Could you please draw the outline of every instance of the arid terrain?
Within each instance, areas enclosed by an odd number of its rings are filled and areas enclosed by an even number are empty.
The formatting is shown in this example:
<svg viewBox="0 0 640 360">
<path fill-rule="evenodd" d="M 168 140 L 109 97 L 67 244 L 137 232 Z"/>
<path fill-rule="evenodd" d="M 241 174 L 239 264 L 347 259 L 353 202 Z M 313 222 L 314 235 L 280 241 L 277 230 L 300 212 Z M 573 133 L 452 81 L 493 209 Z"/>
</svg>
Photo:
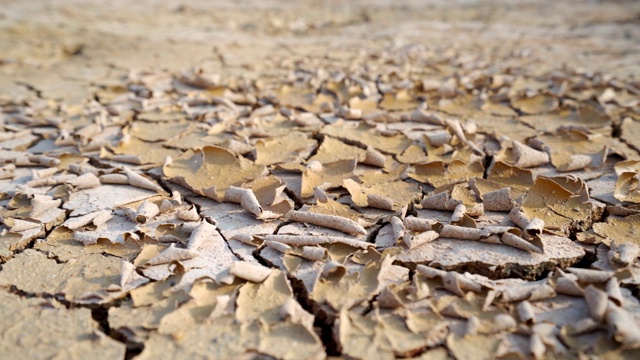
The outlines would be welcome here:
<svg viewBox="0 0 640 360">
<path fill-rule="evenodd" d="M 640 2 L 634 1 L 240 1 L 0 1 L 0 358 L 209 359 L 640 359 Z"/>
</svg>

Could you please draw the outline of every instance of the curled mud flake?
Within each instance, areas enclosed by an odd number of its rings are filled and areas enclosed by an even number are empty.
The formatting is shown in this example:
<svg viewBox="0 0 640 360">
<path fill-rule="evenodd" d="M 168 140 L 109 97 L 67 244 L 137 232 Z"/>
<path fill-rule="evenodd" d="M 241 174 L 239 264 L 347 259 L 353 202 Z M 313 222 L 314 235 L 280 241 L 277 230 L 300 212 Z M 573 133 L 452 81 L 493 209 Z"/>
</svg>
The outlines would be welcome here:
<svg viewBox="0 0 640 360">
<path fill-rule="evenodd" d="M 74 174 L 64 174 L 62 175 L 45 178 L 35 179 L 28 181 L 25 185 L 35 188 L 45 186 L 53 186 L 62 184 L 68 181 L 72 180 L 78 176 Z"/>
<path fill-rule="evenodd" d="M 402 220 L 398 217 L 397 216 L 393 216 L 390 220 L 393 238 L 396 243 L 405 237 L 405 226 Z"/>
<path fill-rule="evenodd" d="M 288 245 L 305 246 L 313 246 L 317 245 L 341 243 L 353 247 L 363 249 L 368 249 L 376 246 L 375 245 L 358 239 L 330 236 L 295 235 L 265 235 L 261 237 L 266 241 L 271 241 L 280 242 Z"/>
<path fill-rule="evenodd" d="M 426 209 L 441 210 L 454 210 L 457 206 L 461 204 L 462 201 L 451 198 L 451 194 L 447 191 L 443 191 L 426 197 L 421 201 L 421 206 Z"/>
<path fill-rule="evenodd" d="M 55 158 L 44 155 L 32 155 L 28 157 L 28 160 L 33 163 L 43 166 L 51 167 L 52 166 L 58 166 L 60 163 L 60 159 Z"/>
<path fill-rule="evenodd" d="M 525 324 L 530 325 L 536 322 L 535 313 L 531 303 L 525 300 L 519 303 L 516 307 L 516 312 L 520 321 Z"/>
<path fill-rule="evenodd" d="M 511 192 L 511 188 L 508 187 L 497 190 L 488 192 L 482 195 L 483 202 L 485 210 L 490 211 L 510 211 L 514 207 L 515 203 L 512 197 Z"/>
<path fill-rule="evenodd" d="M 544 359 L 544 357 L 547 351 L 546 346 L 541 335 L 537 333 L 532 333 L 529 339 L 529 350 L 533 356 L 536 360 L 540 359 Z"/>
<path fill-rule="evenodd" d="M 446 238 L 460 239 L 467 240 L 480 240 L 483 234 L 482 229 L 472 228 L 465 227 L 447 224 L 443 224 L 439 232 L 441 237 Z"/>
<path fill-rule="evenodd" d="M 589 285 L 585 290 L 584 294 L 584 298 L 587 304 L 589 311 L 589 313 L 593 320 L 599 323 L 602 323 L 607 309 L 608 303 L 608 297 L 607 293 L 591 285 Z"/>
<path fill-rule="evenodd" d="M 310 163 L 304 171 L 302 175 L 301 194 L 304 198 L 312 196 L 315 188 L 320 187 L 327 190 L 341 186 L 344 180 L 353 177 L 356 169 L 356 159 L 351 159 L 349 160 L 341 160 L 330 163 L 323 164 L 316 162 Z M 320 170 L 317 169 L 318 166 Z"/>
<path fill-rule="evenodd" d="M 338 230 L 353 235 L 364 235 L 368 233 L 361 225 L 354 221 L 345 217 L 323 214 L 306 211 L 291 210 L 286 216 L 289 220 L 311 224 L 325 227 Z"/>
<path fill-rule="evenodd" d="M 608 253 L 608 259 L 611 264 L 615 266 L 624 267 L 628 267 L 633 264 L 634 264 L 637 258 L 640 253 L 640 248 L 637 244 L 633 243 L 624 243 L 619 245 L 614 242 L 611 243 L 611 248 Z"/>
<path fill-rule="evenodd" d="M 67 184 L 77 190 L 87 189 L 97 187 L 101 185 L 100 179 L 92 173 L 85 173 L 75 178 L 65 182 Z"/>
<path fill-rule="evenodd" d="M 206 240 L 215 236 L 217 232 L 216 227 L 212 225 L 205 221 L 202 221 L 198 226 L 191 234 L 187 242 L 187 249 L 192 250 L 198 250 L 201 246 Z"/>
<path fill-rule="evenodd" d="M 124 171 L 127 177 L 129 185 L 139 188 L 155 191 L 160 193 L 164 193 L 164 190 L 157 184 L 151 180 L 124 166 Z"/>
<path fill-rule="evenodd" d="M 385 210 L 389 210 L 389 211 L 393 210 L 394 204 L 393 199 L 382 195 L 374 194 L 367 194 L 367 202 L 369 207 Z"/>
<path fill-rule="evenodd" d="M 479 294 L 482 290 L 482 286 L 480 284 L 476 283 L 462 275 L 454 271 L 450 271 L 442 275 L 441 278 L 445 289 L 463 298 L 467 292 L 471 291 Z"/>
<path fill-rule="evenodd" d="M 153 219 L 160 212 L 158 207 L 155 203 L 145 200 L 138 208 L 134 218 L 135 222 L 140 224 L 144 224 Z"/>
<path fill-rule="evenodd" d="M 614 272 L 598 270 L 569 267 L 564 270 L 574 275 L 575 275 L 580 283 L 587 284 L 603 283 L 605 282 L 614 275 Z"/>
<path fill-rule="evenodd" d="M 520 207 L 517 206 L 512 209 L 509 214 L 509 219 L 518 226 L 524 230 L 524 237 L 528 240 L 533 239 L 539 237 L 542 233 L 544 229 L 545 224 L 543 220 L 538 218 L 529 219 L 525 214 Z"/>
<path fill-rule="evenodd" d="M 584 296 L 584 290 L 579 284 L 575 278 L 566 276 L 556 278 L 556 287 L 555 285 L 556 290 L 559 294 L 563 294 L 573 296 L 577 296 L 581 297 Z"/>
<path fill-rule="evenodd" d="M 534 284 L 528 284 L 517 286 L 507 288 L 501 292 L 500 301 L 509 303 L 512 302 L 527 300 L 531 302 L 555 297 L 556 293 L 555 289 L 547 283 L 538 283 Z"/>
<path fill-rule="evenodd" d="M 536 150 L 517 141 L 514 140 L 512 150 L 515 161 L 514 166 L 524 168 L 534 167 L 542 165 L 549 163 L 550 159 L 548 154 L 543 151 Z"/>
<path fill-rule="evenodd" d="M 449 144 L 452 138 L 451 134 L 445 130 L 439 130 L 437 131 L 427 132 L 424 136 L 428 143 L 433 147 L 439 147 L 444 145 Z"/>
<path fill-rule="evenodd" d="M 245 244 L 255 246 L 259 246 L 262 244 L 262 240 L 256 239 L 253 235 L 247 234 L 238 233 L 231 236 L 230 240 L 233 240 L 238 241 Z"/>
<path fill-rule="evenodd" d="M 229 269 L 229 272 L 236 277 L 256 283 L 262 283 L 274 270 L 253 262 L 243 261 L 237 261 L 232 263 Z"/>
<path fill-rule="evenodd" d="M 433 241 L 439 238 L 441 236 L 437 231 L 429 230 L 412 236 L 405 235 L 404 240 L 405 245 L 410 249 L 413 249 L 420 246 Z"/>
<path fill-rule="evenodd" d="M 15 175 L 15 173 L 16 165 L 11 163 L 0 167 L 0 180 L 13 179 Z M 57 172 L 57 167 L 56 170 Z"/>
<path fill-rule="evenodd" d="M 179 219 L 187 221 L 199 221 L 200 219 L 197 209 L 195 205 L 191 205 L 188 209 L 179 210 L 176 215 Z"/>
<path fill-rule="evenodd" d="M 303 258 L 313 261 L 320 261 L 326 258 L 328 254 L 327 250 L 325 248 L 318 246 L 303 246 L 301 251 L 296 251 L 295 254 Z"/>
<path fill-rule="evenodd" d="M 62 225 L 63 226 L 69 229 L 74 230 L 89 224 L 92 224 L 96 226 L 99 226 L 107 222 L 113 216 L 111 210 L 101 210 L 77 217 L 73 217 L 66 220 Z"/>
<path fill-rule="evenodd" d="M 382 168 L 385 166 L 387 160 L 385 156 L 380 152 L 374 148 L 369 145 L 366 150 L 365 156 L 361 163 L 365 164 Z"/>
<path fill-rule="evenodd" d="M 286 244 L 281 242 L 265 240 L 264 243 L 266 246 L 279 252 L 283 254 L 287 254 L 291 252 L 292 251 L 292 247 Z"/>
<path fill-rule="evenodd" d="M 263 209 L 254 193 L 251 189 L 242 188 L 233 186 L 230 186 L 226 191 L 224 196 L 224 200 L 229 202 L 240 203 L 243 208 L 250 213 L 258 217 L 262 215 Z"/>
<path fill-rule="evenodd" d="M 427 231 L 433 229 L 439 228 L 439 221 L 432 219 L 424 219 L 411 216 L 405 218 L 403 222 L 405 228 L 409 230 L 416 231 Z"/>
<path fill-rule="evenodd" d="M 638 348 L 640 345 L 640 328 L 635 320 L 633 315 L 623 308 L 618 306 L 611 301 L 607 301 L 606 308 L 605 319 L 614 339 L 621 344 L 625 348 Z"/>
<path fill-rule="evenodd" d="M 510 232 L 503 232 L 500 238 L 500 243 L 514 247 L 523 250 L 542 254 L 544 251 L 543 249 Z"/>
<path fill-rule="evenodd" d="M 37 218 L 49 210 L 54 208 L 58 208 L 61 205 L 62 201 L 61 199 L 53 199 L 52 197 L 43 195 L 35 195 L 31 201 L 31 210 L 29 214 L 30 218 Z"/>
<path fill-rule="evenodd" d="M 168 248 L 163 251 L 149 260 L 145 264 L 150 266 L 164 264 L 169 264 L 175 261 L 182 261 L 192 259 L 198 256 L 199 254 L 197 250 L 178 248 L 175 244 L 171 244 Z"/>
<path fill-rule="evenodd" d="M 453 211 L 452 215 L 450 219 L 450 223 L 455 225 L 459 223 L 467 212 L 467 207 L 463 204 L 458 204 Z"/>
<path fill-rule="evenodd" d="M 111 173 L 113 174 L 108 174 L 100 175 L 99 178 L 100 182 L 104 184 L 129 184 L 129 178 L 127 175 L 123 174 L 115 173 Z"/>
</svg>

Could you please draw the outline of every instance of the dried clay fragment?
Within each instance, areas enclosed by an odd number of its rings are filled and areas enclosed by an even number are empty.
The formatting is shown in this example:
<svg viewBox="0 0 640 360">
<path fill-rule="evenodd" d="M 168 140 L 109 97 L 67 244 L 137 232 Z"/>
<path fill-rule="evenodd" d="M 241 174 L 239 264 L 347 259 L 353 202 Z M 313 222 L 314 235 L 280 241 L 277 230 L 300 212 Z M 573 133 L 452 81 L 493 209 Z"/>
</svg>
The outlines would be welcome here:
<svg viewBox="0 0 640 360">
<path fill-rule="evenodd" d="M 609 301 L 606 310 L 606 321 L 615 340 L 620 343 L 626 348 L 638 348 L 640 345 L 640 328 L 635 320 L 635 317 L 623 308 L 618 306 L 611 301 Z"/>
<path fill-rule="evenodd" d="M 622 267 L 627 267 L 635 263 L 637 258 L 640 253 L 640 248 L 637 244 L 633 243 L 624 243 L 619 245 L 614 242 L 611 243 L 611 248 L 608 253 L 608 259 L 611 264 Z"/>
<path fill-rule="evenodd" d="M 237 261 L 232 263 L 229 269 L 229 272 L 236 277 L 257 283 L 261 283 L 272 273 L 273 269 L 268 268 L 264 266 L 253 262 L 243 261 Z"/>
<path fill-rule="evenodd" d="M 534 324 L 536 320 L 535 317 L 535 313 L 533 307 L 530 302 L 525 300 L 521 302 L 516 306 L 516 310 L 518 317 L 520 321 L 528 325 Z"/>
<path fill-rule="evenodd" d="M 528 219 L 520 207 L 514 207 L 509 214 L 509 219 L 518 226 L 524 230 L 524 237 L 527 239 L 532 239 L 537 237 L 541 234 L 544 229 L 544 221 L 538 218 Z"/>
<path fill-rule="evenodd" d="M 603 283 L 605 282 L 614 275 L 613 272 L 590 269 L 568 267 L 565 270 L 572 274 L 576 276 L 579 282 L 586 284 Z"/>
<path fill-rule="evenodd" d="M 224 196 L 224 200 L 227 201 L 241 204 L 244 209 L 257 217 L 261 217 L 263 210 L 257 198 L 251 189 L 242 188 L 233 186 L 230 186 L 226 191 Z"/>
<path fill-rule="evenodd" d="M 265 235 L 261 237 L 266 241 L 271 241 L 283 243 L 288 245 L 309 246 L 340 243 L 357 248 L 368 249 L 376 245 L 361 240 L 341 237 L 331 236 L 294 235 Z"/>
<path fill-rule="evenodd" d="M 367 232 L 360 224 L 350 219 L 344 217 L 317 213 L 306 211 L 291 210 L 286 216 L 289 220 L 311 224 L 325 227 L 338 230 L 353 235 L 365 235 Z"/>
<path fill-rule="evenodd" d="M 413 249 L 424 244 L 431 242 L 439 238 L 441 236 L 437 231 L 430 230 L 411 236 L 405 236 L 404 242 L 408 249 Z"/>
<path fill-rule="evenodd" d="M 393 210 L 394 204 L 393 199 L 388 197 L 376 194 L 367 194 L 367 202 L 369 207 L 385 210 L 389 210 L 389 211 Z"/>
<path fill-rule="evenodd" d="M 136 223 L 143 224 L 154 218 L 160 212 L 158 207 L 155 203 L 145 200 L 138 208 L 135 214 L 134 219 Z"/>
<path fill-rule="evenodd" d="M 403 222 L 405 228 L 409 230 L 416 231 L 425 231 L 438 228 L 440 223 L 434 219 L 425 219 L 411 216 L 405 218 Z"/>
<path fill-rule="evenodd" d="M 405 237 L 405 226 L 403 222 L 399 217 L 395 216 L 393 216 L 390 220 L 391 227 L 394 241 L 397 242 Z"/>
<path fill-rule="evenodd" d="M 425 197 L 421 202 L 421 206 L 426 209 L 441 210 L 447 210 L 451 211 L 455 209 L 461 203 L 459 200 L 453 199 L 448 191 L 445 191 Z"/>
<path fill-rule="evenodd" d="M 485 211 L 511 211 L 515 204 L 515 202 L 512 197 L 510 188 L 506 187 L 501 189 L 485 193 L 482 197 Z"/>
<path fill-rule="evenodd" d="M 543 151 L 536 150 L 517 141 L 513 141 L 512 151 L 516 162 L 512 165 L 522 168 L 526 168 L 533 167 L 549 163 L 550 159 L 548 154 Z"/>
<path fill-rule="evenodd" d="M 198 251 L 189 249 L 184 249 L 176 247 L 175 244 L 171 244 L 169 247 L 154 257 L 147 261 L 146 265 L 152 265 L 168 264 L 174 261 L 180 261 L 192 259 L 198 256 Z"/>
<path fill-rule="evenodd" d="M 101 185 L 100 179 L 92 173 L 86 173 L 77 177 L 65 182 L 77 190 L 87 189 L 97 187 Z"/>
</svg>

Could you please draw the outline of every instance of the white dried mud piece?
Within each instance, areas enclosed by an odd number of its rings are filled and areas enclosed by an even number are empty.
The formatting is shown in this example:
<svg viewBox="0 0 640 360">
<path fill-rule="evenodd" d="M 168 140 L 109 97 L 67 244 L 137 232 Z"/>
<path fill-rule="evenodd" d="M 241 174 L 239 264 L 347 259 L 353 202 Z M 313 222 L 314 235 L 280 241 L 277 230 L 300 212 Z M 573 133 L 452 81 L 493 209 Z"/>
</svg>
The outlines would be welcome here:
<svg viewBox="0 0 640 360">
<path fill-rule="evenodd" d="M 508 187 L 485 193 L 482 197 L 485 211 L 511 211 L 515 204 L 516 204 L 511 195 L 511 188 Z"/>
<path fill-rule="evenodd" d="M 618 278 L 612 277 L 607 281 L 605 289 L 609 297 L 610 301 L 613 301 L 616 305 L 624 307 L 624 297 L 618 282 Z"/>
<path fill-rule="evenodd" d="M 34 179 L 27 182 L 25 185 L 33 188 L 45 186 L 53 186 L 62 184 L 68 181 L 72 180 L 78 176 L 74 174 L 64 174 L 57 176 L 51 177 L 38 179 Z"/>
<path fill-rule="evenodd" d="M 431 264 L 449 270 L 467 271 L 478 274 L 498 278 L 509 277 L 515 272 L 525 279 L 532 279 L 554 267 L 565 267 L 574 263 L 584 256 L 585 252 L 584 248 L 576 244 L 568 238 L 547 234 L 541 234 L 540 239 L 544 247 L 544 253 L 526 252 L 512 247 L 484 243 L 480 241 L 470 241 L 446 238 L 441 235 L 442 238 L 414 249 L 404 251 L 397 256 L 397 261 L 409 264 Z"/>
<path fill-rule="evenodd" d="M 35 219 L 51 209 L 57 208 L 61 205 L 62 201 L 61 199 L 54 199 L 50 196 L 44 195 L 35 195 L 31 200 L 31 204 L 32 208 L 29 215 L 31 218 Z"/>
<path fill-rule="evenodd" d="M 348 120 L 357 120 L 362 118 L 363 113 L 361 109 L 350 108 L 346 106 L 341 106 L 336 112 L 336 116 L 341 117 Z"/>
<path fill-rule="evenodd" d="M 405 228 L 409 230 L 416 231 L 425 231 L 438 228 L 439 229 L 440 222 L 434 219 L 427 219 L 419 218 L 411 216 L 412 217 L 406 217 L 403 222 Z"/>
<path fill-rule="evenodd" d="M 439 232 L 441 237 L 446 238 L 460 239 L 469 240 L 480 240 L 483 235 L 483 229 L 465 227 L 454 225 L 444 224 Z"/>
<path fill-rule="evenodd" d="M 532 302 L 540 300 L 552 298 L 556 296 L 556 292 L 554 288 L 545 282 L 540 283 L 526 284 L 524 285 L 511 287 L 502 291 L 500 295 L 500 301 L 508 303 L 522 301 L 526 300 Z"/>
<path fill-rule="evenodd" d="M 40 222 L 18 219 L 12 219 L 13 223 L 9 229 L 10 232 L 14 232 L 15 233 L 33 229 L 40 229 L 42 225 L 41 224 Z"/>
<path fill-rule="evenodd" d="M 430 230 L 411 236 L 404 236 L 404 243 L 408 249 L 412 249 L 433 241 L 439 238 L 441 236 L 437 231 Z"/>
<path fill-rule="evenodd" d="M 488 237 L 480 239 L 480 241 L 488 243 L 502 244 L 510 246 L 518 249 L 527 251 L 529 252 L 544 253 L 544 250 L 530 242 L 527 241 L 520 237 L 515 234 L 508 232 L 503 232 L 500 236 L 496 235 L 492 235 Z"/>
<path fill-rule="evenodd" d="M 256 283 L 260 283 L 264 281 L 273 271 L 273 269 L 264 266 L 257 263 L 250 262 L 246 261 L 237 261 L 232 263 L 229 269 L 229 272 L 236 277 Z"/>
<path fill-rule="evenodd" d="M 614 242 L 611 243 L 611 248 L 608 253 L 608 259 L 611 264 L 615 266 L 622 267 L 628 267 L 633 264 L 634 264 L 637 258 L 640 253 L 640 247 L 636 244 L 631 242 L 620 244 L 619 245 Z"/>
<path fill-rule="evenodd" d="M 382 195 L 374 194 L 367 194 L 367 203 L 369 207 L 385 210 L 389 210 L 389 211 L 393 210 L 394 204 L 393 199 Z"/>
<path fill-rule="evenodd" d="M 520 207 L 514 207 L 509 214 L 509 219 L 513 222 L 518 226 L 524 230 L 524 237 L 528 240 L 536 238 L 543 232 L 545 224 L 543 220 L 538 218 L 534 218 L 529 220 Z"/>
<path fill-rule="evenodd" d="M 154 257 L 147 261 L 145 265 L 151 266 L 163 264 L 168 264 L 174 261 L 180 261 L 192 259 L 198 256 L 198 250 L 185 249 L 176 247 L 175 244 L 171 244 L 169 247 Z"/>
<path fill-rule="evenodd" d="M 607 293 L 591 285 L 585 289 L 584 298 L 587 304 L 591 318 L 597 322 L 602 323 L 607 309 L 608 303 L 608 297 Z"/>
<path fill-rule="evenodd" d="M 530 302 L 525 300 L 519 303 L 516 307 L 516 312 L 520 321 L 528 325 L 534 324 L 536 322 L 535 313 L 534 309 Z"/>
<path fill-rule="evenodd" d="M 436 125 L 445 125 L 445 121 L 436 114 L 434 113 L 430 113 L 422 109 L 417 109 L 413 112 L 412 112 L 409 118 L 410 121 L 415 122 L 426 123 Z"/>
<path fill-rule="evenodd" d="M 390 222 L 392 233 L 393 238 L 396 243 L 405 237 L 405 226 L 403 222 L 399 217 L 395 216 L 391 217 Z"/>
<path fill-rule="evenodd" d="M 101 210 L 77 217 L 73 217 L 66 220 L 62 225 L 63 226 L 68 228 L 74 230 L 89 224 L 93 224 L 97 227 L 104 224 L 113 217 L 111 210 Z"/>
<path fill-rule="evenodd" d="M 438 131 L 428 132 L 424 135 L 430 145 L 434 147 L 439 147 L 449 143 L 452 138 L 451 134 L 445 130 L 440 130 Z"/>
<path fill-rule="evenodd" d="M 464 133 L 462 126 L 458 120 L 453 120 L 449 119 L 444 121 L 447 126 L 451 131 L 458 139 L 462 143 L 470 147 L 475 153 L 483 155 L 484 153 L 475 143 L 468 141 Z"/>
<path fill-rule="evenodd" d="M 286 218 L 293 221 L 311 224 L 337 230 L 354 235 L 364 235 L 368 233 L 360 224 L 350 219 L 344 217 L 332 215 L 316 213 L 307 211 L 301 211 L 293 210 L 287 213 Z"/>
<path fill-rule="evenodd" d="M 232 240 L 238 241 L 240 242 L 248 245 L 257 246 L 255 247 L 262 245 L 263 242 L 261 240 L 255 239 L 253 235 L 247 234 L 235 234 L 229 239 Z"/>
<path fill-rule="evenodd" d="M 513 142 L 512 150 L 515 160 L 514 166 L 524 168 L 534 167 L 549 163 L 550 159 L 548 154 L 543 151 L 536 150 L 517 141 Z"/>
<path fill-rule="evenodd" d="M 606 308 L 606 321 L 612 334 L 614 339 L 621 344 L 625 348 L 636 348 L 640 346 L 640 328 L 635 320 L 634 316 L 624 309 L 618 306 L 611 301 L 609 301 Z"/>
<path fill-rule="evenodd" d="M 0 180 L 10 179 L 14 179 L 15 173 L 16 165 L 11 163 L 4 166 L 0 167 Z M 56 170 L 57 172 L 57 167 Z"/>
<path fill-rule="evenodd" d="M 139 224 L 144 224 L 148 222 L 153 219 L 157 215 L 158 215 L 160 211 L 158 207 L 155 203 L 145 200 L 140 205 L 135 213 L 134 221 Z"/>
<path fill-rule="evenodd" d="M 453 211 L 450 221 L 451 224 L 457 224 L 462 220 L 464 216 L 467 212 L 467 207 L 463 204 L 458 204 L 454 210 Z"/>
<path fill-rule="evenodd" d="M 124 171 L 126 175 L 128 180 L 128 184 L 135 187 L 155 191 L 161 193 L 165 192 L 160 186 L 151 180 L 124 166 Z"/>
<path fill-rule="evenodd" d="M 238 203 L 246 210 L 257 217 L 261 217 L 263 210 L 257 198 L 251 189 L 230 186 L 225 193 L 224 200 L 231 202 Z"/>
<path fill-rule="evenodd" d="M 577 278 L 567 276 L 563 276 L 556 279 L 556 290 L 558 293 L 573 296 L 584 296 L 584 290 L 577 281 Z"/>
<path fill-rule="evenodd" d="M 121 263 L 121 270 L 120 283 L 118 291 L 129 291 L 136 288 L 149 282 L 150 280 L 138 274 L 135 270 L 136 269 L 135 265 L 128 261 L 123 260 Z"/>
<path fill-rule="evenodd" d="M 126 174 L 116 173 L 113 173 L 109 174 L 104 174 L 99 176 L 99 179 L 101 183 L 106 184 L 129 184 L 129 179 Z"/>
<path fill-rule="evenodd" d="M 58 166 L 61 162 L 59 159 L 51 157 L 44 155 L 33 155 L 28 157 L 28 160 L 33 163 L 48 167 L 54 166 Z"/>
<path fill-rule="evenodd" d="M 326 193 L 323 189 L 319 187 L 315 187 L 314 190 L 313 195 L 319 203 L 326 203 L 329 199 Z"/>
<path fill-rule="evenodd" d="M 464 296 L 466 292 L 470 291 L 478 293 L 482 291 L 482 286 L 478 283 L 460 273 L 453 271 L 445 271 L 422 265 L 417 265 L 416 270 L 418 273 L 430 279 L 437 278 L 441 278 L 445 289 L 459 296 Z"/>
<path fill-rule="evenodd" d="M 386 162 L 386 158 L 382 153 L 370 146 L 368 146 L 366 152 L 364 160 L 362 160 L 362 163 L 365 164 L 382 168 L 385 166 Z"/>
<path fill-rule="evenodd" d="M 200 216 L 195 205 L 191 205 L 188 209 L 183 209 L 178 211 L 176 215 L 179 219 L 187 221 L 196 221 L 200 220 Z"/>
<path fill-rule="evenodd" d="M 101 185 L 100 179 L 92 173 L 86 173 L 74 178 L 74 179 L 64 182 L 69 185 L 73 188 L 77 190 L 87 189 L 97 187 Z"/>
<path fill-rule="evenodd" d="M 204 242 L 215 233 L 217 236 L 217 231 L 215 226 L 210 224 L 206 221 L 202 221 L 198 226 L 191 234 L 187 242 L 187 249 L 191 250 L 195 250 L 199 249 Z"/>
<path fill-rule="evenodd" d="M 33 180 L 34 179 L 46 178 L 52 176 L 60 170 L 59 168 L 55 167 L 50 167 L 52 168 L 38 169 L 40 170 L 32 169 L 31 171 Z"/>
<path fill-rule="evenodd" d="M 302 235 L 265 235 L 261 237 L 266 241 L 273 241 L 283 243 L 288 245 L 305 246 L 311 246 L 327 244 L 341 243 L 353 247 L 363 249 L 368 249 L 373 247 L 376 245 L 361 240 L 334 236 L 324 236 Z"/>
<path fill-rule="evenodd" d="M 592 269 L 588 269 L 568 267 L 564 270 L 576 276 L 579 282 L 585 284 L 604 283 L 615 274 L 609 271 L 604 271 Z"/>
<path fill-rule="evenodd" d="M 426 209 L 441 210 L 447 210 L 451 211 L 455 209 L 457 205 L 461 204 L 460 200 L 453 199 L 448 191 L 444 191 L 425 197 L 421 202 L 421 206 Z"/>
<path fill-rule="evenodd" d="M 529 350 L 535 359 L 543 359 L 547 350 L 545 344 L 541 335 L 533 332 L 529 339 Z"/>
<path fill-rule="evenodd" d="M 264 241 L 264 245 L 279 252 L 283 254 L 287 254 L 291 252 L 292 251 L 292 247 L 284 243 L 274 241 L 270 241 L 266 240 L 268 241 Z"/>
<path fill-rule="evenodd" d="M 318 261 L 322 260 L 326 258 L 328 253 L 326 249 L 322 247 L 318 246 L 303 246 L 301 251 L 293 253 L 294 254 L 306 259 L 313 261 Z"/>
</svg>

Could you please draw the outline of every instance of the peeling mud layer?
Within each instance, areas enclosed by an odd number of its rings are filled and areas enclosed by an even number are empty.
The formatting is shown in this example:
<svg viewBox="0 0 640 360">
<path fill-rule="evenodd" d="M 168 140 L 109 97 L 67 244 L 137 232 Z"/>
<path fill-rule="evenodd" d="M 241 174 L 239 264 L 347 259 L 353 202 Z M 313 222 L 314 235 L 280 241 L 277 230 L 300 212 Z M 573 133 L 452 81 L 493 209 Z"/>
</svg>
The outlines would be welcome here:
<svg viewBox="0 0 640 360">
<path fill-rule="evenodd" d="M 629 1 L 575 1 L 345 2 L 219 1 L 112 2 L 67 0 L 53 3 L 0 1 L 0 345 L 0 354 L 7 358 L 99 358 L 112 359 L 201 358 L 352 359 L 640 358 L 640 189 L 640 3 Z"/>
</svg>

